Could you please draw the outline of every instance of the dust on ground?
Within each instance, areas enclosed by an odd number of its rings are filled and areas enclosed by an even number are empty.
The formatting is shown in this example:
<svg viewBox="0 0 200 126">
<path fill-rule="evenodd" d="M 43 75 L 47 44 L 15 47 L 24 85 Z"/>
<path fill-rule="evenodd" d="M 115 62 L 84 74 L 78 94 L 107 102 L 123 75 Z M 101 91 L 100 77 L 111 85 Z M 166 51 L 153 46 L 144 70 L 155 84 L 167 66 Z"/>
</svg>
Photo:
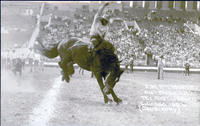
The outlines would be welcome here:
<svg viewBox="0 0 200 126">
<path fill-rule="evenodd" d="M 46 68 L 46 71 L 42 72 L 38 71 L 39 72 L 30 72 L 30 68 L 26 67 L 23 71 L 22 76 L 14 75 L 11 70 L 6 69 L 2 69 L 1 74 L 1 125 L 4 126 L 22 126 L 26 122 L 28 118 L 32 113 L 33 108 L 37 107 L 41 99 L 43 99 L 44 95 L 46 92 L 51 86 L 51 79 L 58 75 L 53 71 L 58 70 L 53 68 L 50 69 Z"/>
<path fill-rule="evenodd" d="M 62 85 L 61 94 L 57 99 L 55 115 L 50 121 L 50 125 L 74 125 L 97 126 L 130 126 L 134 125 L 141 126 L 186 126 L 196 125 L 200 124 L 200 110 L 199 102 L 200 98 L 200 88 L 199 81 L 200 83 L 199 75 L 194 74 L 189 77 L 186 77 L 181 74 L 175 73 L 165 73 L 165 80 L 156 80 L 156 72 L 137 72 L 128 74 L 127 73 L 123 74 L 121 79 L 114 89 L 116 93 L 123 101 L 123 103 L 119 105 L 113 103 L 106 105 L 103 102 L 103 97 L 101 93 L 98 84 L 94 78 L 87 79 L 90 77 L 90 73 L 86 73 L 83 75 L 76 74 L 71 80 L 70 84 Z"/>
<path fill-rule="evenodd" d="M 199 83 L 200 81 L 199 74 L 192 74 L 191 76 L 187 77 L 179 73 L 166 73 L 164 80 L 156 80 L 156 72 L 144 72 L 124 73 L 121 78 L 121 79 L 114 89 L 117 95 L 123 100 L 123 104 L 116 105 L 115 103 L 105 104 L 99 87 L 95 78 L 91 78 L 91 73 L 84 71 L 84 75 L 78 73 L 78 68 L 71 79 L 70 83 L 60 82 L 59 90 L 54 105 L 53 114 L 46 125 L 51 126 L 68 126 L 66 125 L 75 126 L 130 126 L 134 125 L 141 126 L 196 126 L 200 125 L 200 87 Z M 53 90 L 52 88 L 55 78 L 60 77 L 59 68 L 45 68 L 45 72 L 35 72 L 31 73 L 27 67 L 21 79 L 15 76 L 7 75 L 9 73 L 2 72 L 2 117 L 1 125 L 6 126 L 22 126 L 29 125 L 29 118 L 33 113 L 34 108 L 38 108 L 43 100 L 46 96 L 48 91 Z"/>
</svg>

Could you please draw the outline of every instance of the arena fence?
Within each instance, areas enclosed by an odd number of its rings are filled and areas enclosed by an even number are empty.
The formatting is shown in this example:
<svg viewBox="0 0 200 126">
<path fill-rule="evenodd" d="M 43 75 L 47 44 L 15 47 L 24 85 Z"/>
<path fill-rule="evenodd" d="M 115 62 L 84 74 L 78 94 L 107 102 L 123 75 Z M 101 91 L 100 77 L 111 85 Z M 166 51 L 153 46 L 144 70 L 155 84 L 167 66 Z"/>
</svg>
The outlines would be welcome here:
<svg viewBox="0 0 200 126">
<path fill-rule="evenodd" d="M 133 71 L 157 71 L 157 67 L 153 67 L 143 66 L 134 66 L 133 69 Z M 184 72 L 185 70 L 185 68 L 171 68 L 168 67 L 164 68 L 164 71 L 167 72 Z M 58 67 L 58 63 L 52 62 L 46 62 L 45 61 L 44 66 L 51 67 Z M 200 68 L 191 68 L 190 71 L 192 73 L 200 73 Z M 121 65 L 122 68 L 125 68 L 125 65 Z M 76 64 L 73 66 L 78 67 L 78 65 Z M 128 67 L 128 70 L 130 70 L 130 67 Z"/>
</svg>

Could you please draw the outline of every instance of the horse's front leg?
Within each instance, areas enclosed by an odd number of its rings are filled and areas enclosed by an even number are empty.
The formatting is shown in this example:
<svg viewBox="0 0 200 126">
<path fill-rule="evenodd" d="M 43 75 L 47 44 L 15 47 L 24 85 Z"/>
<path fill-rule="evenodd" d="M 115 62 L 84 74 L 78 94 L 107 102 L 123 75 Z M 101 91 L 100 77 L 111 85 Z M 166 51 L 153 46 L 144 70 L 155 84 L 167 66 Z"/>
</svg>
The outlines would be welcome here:
<svg viewBox="0 0 200 126">
<path fill-rule="evenodd" d="M 110 92 L 114 100 L 117 104 L 121 103 L 123 101 L 119 98 L 118 98 L 113 89 L 110 89 Z"/>
<path fill-rule="evenodd" d="M 104 86 L 101 74 L 96 72 L 94 72 L 94 74 L 97 80 L 100 87 L 102 93 L 104 97 L 104 102 L 107 103 L 112 101 L 112 100 L 108 98 L 108 96 L 104 93 L 103 88 L 104 90 Z"/>
</svg>

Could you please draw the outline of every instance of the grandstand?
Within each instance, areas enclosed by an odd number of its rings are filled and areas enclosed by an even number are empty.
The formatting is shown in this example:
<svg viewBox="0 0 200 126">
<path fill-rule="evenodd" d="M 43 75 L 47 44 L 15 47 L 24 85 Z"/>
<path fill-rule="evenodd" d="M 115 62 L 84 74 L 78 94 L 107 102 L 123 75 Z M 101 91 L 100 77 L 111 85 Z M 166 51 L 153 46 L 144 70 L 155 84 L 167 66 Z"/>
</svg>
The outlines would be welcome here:
<svg viewBox="0 0 200 126">
<path fill-rule="evenodd" d="M 139 66 L 156 66 L 156 61 L 154 61 L 154 57 L 164 54 L 166 62 L 166 67 L 183 67 L 184 60 L 189 59 L 192 67 L 200 67 L 200 54 L 199 50 L 200 46 L 200 36 L 194 32 L 194 28 L 191 26 L 199 26 L 200 22 L 200 1 L 131 1 L 121 2 L 119 1 L 113 4 L 107 11 L 111 10 L 113 17 L 122 19 L 122 20 L 126 21 L 129 26 L 129 30 L 125 29 L 124 22 L 117 22 L 113 23 L 108 36 L 106 36 L 115 46 L 118 54 L 124 65 L 130 65 L 130 61 L 134 59 L 134 65 Z M 84 2 L 78 4 L 65 2 L 61 3 L 52 3 L 54 2 L 45 3 L 44 12 L 41 18 L 40 35 L 38 36 L 43 38 L 46 42 L 56 42 L 73 37 L 89 38 L 89 32 L 94 14 L 98 7 L 101 2 Z M 34 29 L 35 29 L 37 20 L 36 15 L 39 14 L 39 9 L 42 4 L 35 3 L 31 5 L 26 2 L 19 6 L 26 6 L 23 11 L 21 10 L 17 13 L 21 13 L 21 18 L 28 22 L 24 22 L 19 19 L 15 21 L 20 23 L 16 26 L 21 27 L 28 24 L 30 28 L 25 32 L 29 35 L 24 34 L 18 35 L 24 37 L 14 37 L 17 39 L 11 39 L 21 44 L 29 40 Z M 151 49 L 150 60 L 144 51 L 147 47 Z M 32 15 L 24 15 L 28 8 L 33 10 Z M 136 21 L 140 31 L 136 30 L 133 21 Z M 5 19 L 9 17 L 14 17 L 11 13 L 5 15 Z M 10 5 L 4 4 L 3 9 L 8 9 Z M 12 22 L 6 26 L 10 26 L 16 22 Z M 147 58 L 150 62 L 147 65 Z M 8 39 L 3 39 L 3 41 L 8 41 Z M 21 38 L 25 40 L 17 40 Z M 6 34 L 1 37 L 4 38 Z M 3 19 L 2 22 L 6 22 Z"/>
<path fill-rule="evenodd" d="M 184 10 L 189 11 L 200 11 L 200 2 L 198 1 L 131 1 L 129 2 L 120 2 L 123 4 L 132 8 L 141 8 L 150 9 L 154 9 L 169 10 L 174 9 L 178 11 Z"/>
</svg>

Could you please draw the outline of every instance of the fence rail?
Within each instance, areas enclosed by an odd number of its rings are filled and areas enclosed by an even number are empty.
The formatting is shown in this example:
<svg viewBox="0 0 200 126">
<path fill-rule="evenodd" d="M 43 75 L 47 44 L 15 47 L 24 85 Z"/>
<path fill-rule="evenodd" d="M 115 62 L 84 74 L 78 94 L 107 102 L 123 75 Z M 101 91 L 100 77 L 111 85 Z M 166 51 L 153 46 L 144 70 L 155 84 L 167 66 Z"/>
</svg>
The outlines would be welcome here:
<svg viewBox="0 0 200 126">
<path fill-rule="evenodd" d="M 135 66 L 133 67 L 134 71 L 157 71 L 157 67 L 153 67 L 143 66 Z M 185 70 L 185 68 L 177 68 L 179 67 L 175 68 L 171 68 L 167 67 L 163 69 L 165 70 L 163 71 L 170 72 L 184 72 Z M 45 66 L 54 67 L 58 67 L 58 63 L 50 62 L 45 62 L 44 64 Z M 191 67 L 190 72 L 195 73 L 200 73 L 200 68 L 192 68 Z M 123 65 L 120 66 L 123 68 L 125 68 L 125 66 Z M 78 67 L 78 65 L 76 64 L 73 66 Z M 130 67 L 127 68 L 130 69 Z"/>
</svg>

